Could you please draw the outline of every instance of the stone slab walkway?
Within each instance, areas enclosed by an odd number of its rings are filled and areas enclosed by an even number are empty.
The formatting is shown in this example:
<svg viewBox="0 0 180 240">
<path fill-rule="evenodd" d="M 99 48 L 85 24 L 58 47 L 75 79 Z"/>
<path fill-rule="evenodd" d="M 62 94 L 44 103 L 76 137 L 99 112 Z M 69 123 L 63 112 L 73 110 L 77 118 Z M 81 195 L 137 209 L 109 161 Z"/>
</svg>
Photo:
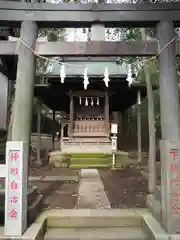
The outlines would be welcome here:
<svg viewBox="0 0 180 240">
<path fill-rule="evenodd" d="M 110 208 L 110 204 L 104 189 L 104 186 L 97 169 L 82 169 L 80 173 L 80 180 L 78 197 L 78 201 L 76 207 L 77 208 L 87 208 L 91 209 L 106 208 Z"/>
<path fill-rule="evenodd" d="M 64 181 L 77 181 L 79 180 L 78 176 L 64 176 L 60 175 L 62 176 L 44 176 L 46 177 L 38 176 L 31 176 L 29 177 L 29 181 L 33 182 L 33 181 L 37 182 L 35 181 L 39 182 L 37 181 L 49 182 Z"/>
</svg>

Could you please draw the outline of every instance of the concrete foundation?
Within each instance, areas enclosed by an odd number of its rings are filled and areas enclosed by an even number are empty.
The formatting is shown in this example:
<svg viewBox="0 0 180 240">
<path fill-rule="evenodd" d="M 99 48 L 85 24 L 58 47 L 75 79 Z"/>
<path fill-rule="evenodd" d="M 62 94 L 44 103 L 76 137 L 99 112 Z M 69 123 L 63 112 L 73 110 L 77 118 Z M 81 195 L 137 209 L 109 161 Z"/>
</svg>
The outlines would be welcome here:
<svg viewBox="0 0 180 240">
<path fill-rule="evenodd" d="M 100 239 L 137 240 L 176 240 L 180 240 L 173 235 L 168 235 L 163 229 L 156 219 L 145 209 L 130 209 L 132 210 L 124 209 L 83 209 L 67 210 L 63 209 L 61 210 L 50 210 L 45 212 L 41 214 L 37 220 L 27 230 L 22 237 L 17 239 L 35 240 L 50 239 L 54 240 L 61 239 L 73 239 L 73 240 L 82 238 L 90 240 L 95 239 Z M 3 236 L 3 228 L 0 228 L 0 238 L 7 239 L 7 238 Z"/>
</svg>

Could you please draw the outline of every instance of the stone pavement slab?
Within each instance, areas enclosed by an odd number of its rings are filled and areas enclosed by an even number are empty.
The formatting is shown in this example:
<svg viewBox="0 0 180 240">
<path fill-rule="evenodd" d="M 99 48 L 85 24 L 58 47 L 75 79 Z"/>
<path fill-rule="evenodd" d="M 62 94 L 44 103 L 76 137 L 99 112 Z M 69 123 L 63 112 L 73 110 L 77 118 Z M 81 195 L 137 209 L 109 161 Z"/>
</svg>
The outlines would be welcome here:
<svg viewBox="0 0 180 240">
<path fill-rule="evenodd" d="M 79 179 L 79 177 L 77 176 L 66 176 L 60 175 L 62 176 L 44 176 L 46 177 L 38 176 L 31 176 L 29 177 L 29 181 L 33 182 L 34 181 L 41 181 L 46 182 L 61 181 L 78 181 Z"/>
<path fill-rule="evenodd" d="M 97 169 L 82 169 L 80 175 L 80 183 L 79 188 L 78 201 L 76 207 L 77 208 L 88 208 L 92 209 L 101 208 L 110 208 L 110 204 L 104 189 L 104 186 Z"/>
</svg>

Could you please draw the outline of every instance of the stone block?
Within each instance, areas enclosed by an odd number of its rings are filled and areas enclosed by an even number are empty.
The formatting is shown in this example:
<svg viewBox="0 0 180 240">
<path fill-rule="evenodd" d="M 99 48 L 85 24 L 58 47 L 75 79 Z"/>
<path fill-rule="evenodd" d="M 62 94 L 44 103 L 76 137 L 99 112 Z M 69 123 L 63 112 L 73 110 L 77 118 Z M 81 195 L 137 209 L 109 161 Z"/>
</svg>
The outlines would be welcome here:
<svg viewBox="0 0 180 240">
<path fill-rule="evenodd" d="M 55 167 L 63 167 L 61 168 L 65 167 L 64 168 L 69 166 L 70 158 L 68 155 L 63 153 L 59 151 L 56 151 L 49 153 L 49 164 L 51 164 Z"/>
<path fill-rule="evenodd" d="M 133 210 L 127 209 L 66 209 L 58 210 L 60 209 L 49 210 L 47 217 L 47 227 L 50 228 L 74 228 L 72 227 L 79 228 L 96 228 L 96 227 L 100 228 L 105 227 L 105 228 L 110 227 L 116 228 L 117 227 L 121 228 L 122 227 L 141 227 L 142 221 L 142 215 L 137 212 Z"/>
<path fill-rule="evenodd" d="M 157 200 L 153 194 L 149 194 L 148 196 L 147 194 L 147 200 L 146 198 L 147 204 L 147 206 L 150 211 L 155 218 L 160 222 L 161 222 L 161 205 L 160 201 Z"/>
<path fill-rule="evenodd" d="M 175 141 L 161 140 L 160 142 L 161 164 L 161 195 L 162 217 L 162 224 L 163 226 L 169 234 L 173 234 L 180 233 L 180 141 Z"/>
</svg>

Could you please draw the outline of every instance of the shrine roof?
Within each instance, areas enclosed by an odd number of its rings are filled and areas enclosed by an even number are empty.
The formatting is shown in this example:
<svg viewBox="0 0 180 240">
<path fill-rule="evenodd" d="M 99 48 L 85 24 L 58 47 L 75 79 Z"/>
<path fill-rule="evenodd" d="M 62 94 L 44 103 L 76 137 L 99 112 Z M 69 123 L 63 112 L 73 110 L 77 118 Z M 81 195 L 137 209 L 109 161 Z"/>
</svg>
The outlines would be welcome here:
<svg viewBox="0 0 180 240">
<path fill-rule="evenodd" d="M 123 111 L 128 108 L 137 103 L 137 92 L 140 91 L 142 96 L 140 97 L 145 98 L 147 94 L 145 84 L 141 84 L 137 83 L 129 87 L 126 78 L 118 79 L 114 79 L 109 82 L 109 87 L 107 88 L 102 80 L 103 79 L 94 79 L 90 78 L 90 82 L 86 91 L 83 86 L 83 80 L 77 78 L 75 82 L 72 78 L 66 80 L 63 84 L 59 81 L 53 81 L 52 78 L 49 84 L 39 85 L 35 85 L 35 91 L 34 93 L 36 97 L 40 99 L 50 108 L 57 111 L 64 111 L 68 112 L 69 110 L 70 99 L 69 98 L 69 92 L 71 91 L 76 93 L 78 91 L 84 91 L 84 94 L 88 94 L 90 90 L 91 91 L 97 91 L 97 97 L 101 91 L 102 94 L 106 91 L 108 91 L 110 96 L 110 111 Z M 157 88 L 155 85 L 153 88 Z"/>
<path fill-rule="evenodd" d="M 63 83 L 61 83 L 60 74 L 61 64 L 57 62 L 53 64 L 49 72 L 47 72 L 44 76 L 46 80 L 44 85 L 39 84 L 35 86 L 35 96 L 40 99 L 50 108 L 59 111 L 64 111 L 68 112 L 70 103 L 69 94 L 70 91 L 75 92 L 80 91 L 84 91 L 85 94 L 89 91 L 101 92 L 102 94 L 106 91 L 108 91 L 110 96 L 110 111 L 122 111 L 128 108 L 133 105 L 137 103 L 137 92 L 140 91 L 142 98 L 146 97 L 146 85 L 137 83 L 132 85 L 131 87 L 128 86 L 128 82 L 126 81 L 128 69 L 126 64 L 118 64 L 117 59 L 107 59 L 102 61 L 101 59 L 96 60 L 87 58 L 83 62 L 82 60 L 78 61 L 66 61 L 65 70 L 66 76 Z M 87 68 L 89 82 L 87 92 L 84 88 L 83 83 L 84 79 L 83 76 L 85 68 Z M 108 69 L 110 81 L 108 89 L 105 85 L 103 80 L 104 76 L 105 67 L 109 68 Z"/>
</svg>

